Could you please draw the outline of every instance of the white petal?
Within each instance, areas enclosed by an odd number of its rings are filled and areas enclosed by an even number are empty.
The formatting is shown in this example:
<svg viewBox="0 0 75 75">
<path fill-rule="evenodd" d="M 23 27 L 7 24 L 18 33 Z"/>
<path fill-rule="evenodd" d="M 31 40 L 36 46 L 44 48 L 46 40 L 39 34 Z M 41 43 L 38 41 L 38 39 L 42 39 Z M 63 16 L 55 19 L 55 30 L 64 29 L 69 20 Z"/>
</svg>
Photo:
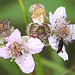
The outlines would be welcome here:
<svg viewBox="0 0 75 75">
<path fill-rule="evenodd" d="M 49 18 L 51 25 L 52 29 L 51 27 L 51 30 L 54 30 L 56 25 L 55 22 L 56 22 L 56 18 L 50 11 L 49 13 Z"/>
<path fill-rule="evenodd" d="M 44 46 L 44 44 L 37 38 L 33 38 L 31 37 L 27 42 L 25 46 L 28 48 L 30 53 L 33 54 L 41 52 Z"/>
<path fill-rule="evenodd" d="M 14 31 L 9 37 L 9 42 L 12 43 L 15 41 L 19 41 L 17 40 L 21 41 L 21 34 L 19 30 L 17 29 L 15 30 Z"/>
<path fill-rule="evenodd" d="M 59 43 L 55 38 L 55 36 L 51 36 L 48 38 L 50 46 L 57 52 L 58 48 L 58 43 Z M 57 54 L 64 59 L 64 61 L 68 60 L 68 55 L 66 51 L 65 52 L 65 47 L 63 45 L 62 51 L 64 51 Z"/>
<path fill-rule="evenodd" d="M 0 57 L 2 57 L 6 59 L 10 58 L 9 54 L 7 52 L 8 49 L 5 47 L 1 48 L 0 49 Z"/>
<path fill-rule="evenodd" d="M 55 15 L 57 19 L 58 17 L 59 19 L 64 17 L 65 20 L 66 16 L 67 18 L 66 11 L 65 7 L 59 7 L 59 9 L 58 7 L 54 13 L 54 17 Z"/>
<path fill-rule="evenodd" d="M 68 55 L 66 51 L 65 50 L 65 46 L 63 46 L 62 51 L 64 51 L 57 54 L 64 59 L 64 61 L 68 60 Z"/>
<path fill-rule="evenodd" d="M 56 36 L 51 36 L 49 38 L 48 37 L 49 43 L 52 48 L 57 51 L 58 47 L 58 42 L 55 37 Z"/>
<path fill-rule="evenodd" d="M 75 40 L 75 24 L 73 25 L 74 24 L 71 24 L 67 26 L 70 28 L 70 35 L 73 41 L 74 40 Z"/>
<path fill-rule="evenodd" d="M 18 58 L 15 59 L 15 61 L 19 66 L 24 73 L 29 73 L 33 72 L 35 65 L 35 63 L 33 59 L 32 55 L 28 54 L 29 55 L 23 55 Z"/>
</svg>

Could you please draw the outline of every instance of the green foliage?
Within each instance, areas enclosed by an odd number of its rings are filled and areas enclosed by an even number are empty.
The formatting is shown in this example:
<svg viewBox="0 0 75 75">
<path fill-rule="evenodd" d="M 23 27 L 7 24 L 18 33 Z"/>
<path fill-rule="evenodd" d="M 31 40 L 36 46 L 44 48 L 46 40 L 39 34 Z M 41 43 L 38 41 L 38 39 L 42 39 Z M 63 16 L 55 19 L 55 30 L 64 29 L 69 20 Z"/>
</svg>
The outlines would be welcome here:
<svg viewBox="0 0 75 75">
<path fill-rule="evenodd" d="M 58 72 L 59 75 L 65 74 L 63 73 L 66 72 L 68 69 L 52 61 L 48 60 L 44 58 L 41 58 L 42 64 L 47 67 L 57 72 Z M 69 73 L 70 75 L 74 75 L 75 73 L 75 72 L 70 71 Z"/>
</svg>

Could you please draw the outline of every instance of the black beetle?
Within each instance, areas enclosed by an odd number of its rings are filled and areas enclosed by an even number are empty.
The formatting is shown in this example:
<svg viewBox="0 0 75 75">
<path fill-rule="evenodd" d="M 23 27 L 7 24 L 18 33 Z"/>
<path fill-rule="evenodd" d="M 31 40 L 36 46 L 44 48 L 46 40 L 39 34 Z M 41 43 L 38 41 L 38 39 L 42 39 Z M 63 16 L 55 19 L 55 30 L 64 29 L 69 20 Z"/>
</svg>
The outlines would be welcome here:
<svg viewBox="0 0 75 75">
<path fill-rule="evenodd" d="M 57 53 L 64 52 L 62 51 L 63 45 L 63 39 L 62 36 L 60 40 L 59 38 L 59 41 Z"/>
</svg>

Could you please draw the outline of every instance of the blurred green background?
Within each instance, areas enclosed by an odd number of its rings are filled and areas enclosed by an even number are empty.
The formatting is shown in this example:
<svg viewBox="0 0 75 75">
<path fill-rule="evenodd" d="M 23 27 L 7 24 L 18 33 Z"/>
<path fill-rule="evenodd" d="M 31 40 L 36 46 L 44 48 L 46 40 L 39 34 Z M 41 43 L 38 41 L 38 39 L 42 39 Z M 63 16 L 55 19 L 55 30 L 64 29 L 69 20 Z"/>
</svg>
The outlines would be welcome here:
<svg viewBox="0 0 75 75">
<path fill-rule="evenodd" d="M 41 61 L 43 65 L 44 75 L 75 75 L 75 41 L 71 41 L 73 42 L 71 43 L 66 46 L 66 50 L 69 56 L 69 60 L 67 61 L 65 61 L 57 55 L 57 54 L 54 50 L 53 51 L 51 47 L 44 47 L 44 50 L 40 53 L 41 57 Z M 10 24 L 14 26 L 14 27 L 19 29 L 22 33 L 22 35 L 25 35 L 25 24 L 23 14 L 20 6 L 18 0 L 0 0 L 0 19 L 9 18 L 10 18 Z M 29 11 L 30 4 L 31 5 L 34 3 L 38 2 L 44 5 L 46 9 L 46 12 L 49 13 L 51 11 L 53 14 L 56 9 L 57 8 L 61 6 L 64 6 L 66 8 L 67 18 L 68 21 L 71 21 L 71 24 L 75 24 L 75 0 L 23 0 L 24 5 L 26 10 L 27 16 L 31 17 L 30 16 Z M 0 58 L 0 75 L 25 75 L 20 69 L 14 62 L 10 62 L 10 59 L 4 60 L 6 59 Z"/>
</svg>

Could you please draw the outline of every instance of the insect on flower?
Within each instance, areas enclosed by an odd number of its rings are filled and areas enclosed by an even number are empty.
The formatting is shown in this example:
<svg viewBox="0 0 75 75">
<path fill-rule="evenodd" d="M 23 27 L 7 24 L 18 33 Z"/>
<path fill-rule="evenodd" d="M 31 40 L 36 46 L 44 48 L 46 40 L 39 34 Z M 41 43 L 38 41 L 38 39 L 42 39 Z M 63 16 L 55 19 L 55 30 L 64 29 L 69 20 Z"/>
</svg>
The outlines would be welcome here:
<svg viewBox="0 0 75 75">
<path fill-rule="evenodd" d="M 63 49 L 63 40 L 62 36 L 60 40 L 59 38 L 59 41 L 57 53 L 62 52 L 63 52 L 62 47 Z"/>
<path fill-rule="evenodd" d="M 48 38 L 50 46 L 57 52 L 59 56 L 63 58 L 65 61 L 68 60 L 68 55 L 65 49 L 65 46 L 62 44 L 66 43 L 67 44 L 73 40 L 75 40 L 75 24 L 70 24 L 69 25 L 70 21 L 66 21 L 66 18 L 67 16 L 65 7 L 61 7 L 57 8 L 57 9 L 54 13 L 53 15 L 50 11 L 49 16 L 49 17 L 51 25 L 51 33 L 52 35 Z"/>
</svg>

